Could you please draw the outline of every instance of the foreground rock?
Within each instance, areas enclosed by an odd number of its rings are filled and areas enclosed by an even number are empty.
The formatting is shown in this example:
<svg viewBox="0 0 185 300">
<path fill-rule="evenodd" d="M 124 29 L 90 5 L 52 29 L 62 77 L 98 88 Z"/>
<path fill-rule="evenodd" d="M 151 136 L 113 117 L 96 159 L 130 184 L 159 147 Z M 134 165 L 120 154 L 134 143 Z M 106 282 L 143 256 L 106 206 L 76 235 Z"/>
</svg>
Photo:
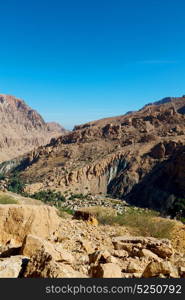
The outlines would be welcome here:
<svg viewBox="0 0 185 300">
<path fill-rule="evenodd" d="M 64 249 L 63 249 L 61 244 L 53 244 L 45 240 L 32 235 L 28 235 L 25 239 L 23 243 L 21 251 L 22 255 L 29 256 L 27 257 L 32 257 L 37 251 L 41 249 L 45 252 L 47 252 L 50 256 L 51 254 L 52 259 L 56 261 L 64 262 L 69 264 L 73 264 L 74 262 L 74 257 L 68 252 Z"/>
<path fill-rule="evenodd" d="M 148 278 L 152 277 L 173 278 L 185 277 L 185 255 L 175 250 L 172 246 L 170 241 L 166 239 L 158 239 L 150 237 L 138 237 L 130 236 L 128 230 L 121 226 L 101 225 L 95 226 L 86 220 L 68 219 L 59 218 L 55 209 L 47 206 L 21 205 L 0 205 L 0 277 L 4 278 L 8 277 L 13 278 L 21 277 L 32 278 L 36 277 L 45 278 L 84 278 L 88 277 L 101 278 Z"/>
<path fill-rule="evenodd" d="M 14 239 L 16 246 L 20 245 L 21 246 L 24 239 L 28 234 L 32 234 L 41 237 L 45 239 L 49 238 L 53 238 L 57 233 L 60 223 L 60 219 L 57 214 L 56 209 L 48 206 L 24 205 L 0 205 L 0 244 L 7 244 L 10 240 Z"/>
<path fill-rule="evenodd" d="M 121 270 L 121 269 L 117 264 L 111 263 L 104 263 L 106 264 L 101 264 L 96 267 L 95 266 L 92 270 L 92 277 L 99 278 L 118 278 L 122 277 Z"/>
<path fill-rule="evenodd" d="M 28 264 L 24 277 L 35 278 L 35 277 L 46 278 L 79 278 L 86 277 L 86 276 L 76 271 L 69 265 L 62 263 L 56 262 L 52 256 L 52 255 L 45 251 L 45 250 L 42 249 L 37 251 Z"/>
<path fill-rule="evenodd" d="M 134 256 L 138 253 L 138 256 L 151 257 L 155 259 L 158 257 L 156 255 L 157 255 L 162 258 L 168 258 L 172 256 L 173 254 L 173 250 L 170 241 L 166 239 L 161 239 L 161 240 L 149 237 L 150 238 L 140 237 L 117 237 L 113 239 L 113 243 L 116 250 L 118 250 L 122 249 L 128 251 L 130 256 Z M 150 250 L 150 252 L 146 251 L 146 249 Z M 141 250 L 145 249 L 145 251 Z"/>
<path fill-rule="evenodd" d="M 28 261 L 28 259 L 23 256 L 11 256 L 13 257 L 5 258 L 0 258 L 0 278 L 16 278 L 20 276 L 21 274 L 21 272 L 24 267 L 24 265 L 26 265 Z"/>
<path fill-rule="evenodd" d="M 177 268 L 168 261 L 164 261 L 162 262 L 152 262 L 148 264 L 148 265 L 144 271 L 142 275 L 142 277 L 146 278 L 157 277 L 164 277 L 177 278 L 179 277 L 178 270 Z"/>
</svg>

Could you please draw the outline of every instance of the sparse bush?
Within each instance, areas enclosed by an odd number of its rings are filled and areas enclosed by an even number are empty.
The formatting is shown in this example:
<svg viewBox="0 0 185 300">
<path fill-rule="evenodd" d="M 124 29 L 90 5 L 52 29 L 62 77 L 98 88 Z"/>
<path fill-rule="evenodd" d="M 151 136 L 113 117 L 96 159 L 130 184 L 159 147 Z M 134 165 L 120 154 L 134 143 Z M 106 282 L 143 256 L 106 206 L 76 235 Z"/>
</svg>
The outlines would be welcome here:
<svg viewBox="0 0 185 300">
<path fill-rule="evenodd" d="M 10 179 L 8 183 L 7 189 L 10 191 L 18 194 L 22 194 L 24 190 L 25 184 L 17 175 L 18 174 L 14 174 Z"/>
<path fill-rule="evenodd" d="M 81 199 L 85 199 L 86 197 L 86 195 L 84 195 L 81 193 L 77 194 L 72 194 L 69 199 L 70 200 L 72 200 L 76 198 Z"/>
<path fill-rule="evenodd" d="M 18 203 L 15 199 L 10 196 L 6 195 L 0 195 L 0 204 L 17 204 Z"/>
<path fill-rule="evenodd" d="M 68 215 L 73 215 L 74 213 L 74 211 L 70 209 L 66 208 L 64 208 L 60 207 L 59 209 L 58 207 L 58 215 L 62 218 L 66 218 L 70 216 Z"/>
</svg>

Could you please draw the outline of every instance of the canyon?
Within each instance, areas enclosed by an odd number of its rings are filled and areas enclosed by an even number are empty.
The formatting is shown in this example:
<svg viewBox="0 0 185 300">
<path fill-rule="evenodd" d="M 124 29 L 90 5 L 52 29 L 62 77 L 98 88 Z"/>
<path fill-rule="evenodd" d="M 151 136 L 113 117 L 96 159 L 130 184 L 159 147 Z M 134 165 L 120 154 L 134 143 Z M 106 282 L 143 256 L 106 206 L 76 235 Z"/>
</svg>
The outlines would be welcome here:
<svg viewBox="0 0 185 300">
<path fill-rule="evenodd" d="M 185 197 L 184 172 L 184 164 L 185 134 L 184 135 L 185 125 L 185 96 L 177 98 L 166 98 L 161 101 L 156 102 L 147 105 L 138 111 L 121 116 L 104 119 L 77 126 L 75 126 L 73 131 L 56 138 L 52 138 L 49 144 L 37 148 L 22 156 L 17 157 L 15 160 L 6 161 L 0 165 L 0 172 L 7 174 L 15 171 L 19 172 L 20 177 L 24 178 L 26 185 L 25 191 L 31 194 L 40 190 L 44 190 L 48 189 L 60 191 L 67 194 L 73 193 L 92 194 L 109 194 L 114 197 L 126 200 L 129 203 L 143 207 L 147 207 L 163 211 L 168 211 L 176 200 L 176 199 Z"/>
</svg>

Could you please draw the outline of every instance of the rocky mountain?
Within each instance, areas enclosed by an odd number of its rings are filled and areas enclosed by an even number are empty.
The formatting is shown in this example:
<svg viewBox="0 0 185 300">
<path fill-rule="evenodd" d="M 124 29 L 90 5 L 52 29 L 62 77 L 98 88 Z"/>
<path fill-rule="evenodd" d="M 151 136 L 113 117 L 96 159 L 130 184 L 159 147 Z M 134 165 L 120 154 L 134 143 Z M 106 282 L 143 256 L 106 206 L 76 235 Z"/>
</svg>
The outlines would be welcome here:
<svg viewBox="0 0 185 300">
<path fill-rule="evenodd" d="M 144 106 L 141 110 L 117 117 L 108 118 L 76 126 L 73 131 L 58 138 L 53 138 L 49 144 L 30 152 L 25 156 L 6 162 L 0 166 L 0 171 L 5 173 L 13 170 L 17 170 L 27 183 L 26 190 L 29 193 L 33 193 L 39 190 L 54 189 L 66 194 L 74 193 L 93 194 L 108 194 L 139 206 L 153 208 L 165 212 L 170 211 L 178 199 L 185 198 L 184 164 L 185 134 L 185 96 L 177 98 L 168 98 L 158 102 Z"/>
<path fill-rule="evenodd" d="M 29 107 L 23 100 L 7 95 L 0 95 L 0 121 L 1 125 L 0 138 L 0 162 L 14 158 L 20 155 L 30 151 L 35 148 L 48 143 L 52 137 L 56 137 L 66 133 L 64 128 L 58 124 L 54 123 L 46 123 L 40 115 L 34 110 Z"/>
</svg>

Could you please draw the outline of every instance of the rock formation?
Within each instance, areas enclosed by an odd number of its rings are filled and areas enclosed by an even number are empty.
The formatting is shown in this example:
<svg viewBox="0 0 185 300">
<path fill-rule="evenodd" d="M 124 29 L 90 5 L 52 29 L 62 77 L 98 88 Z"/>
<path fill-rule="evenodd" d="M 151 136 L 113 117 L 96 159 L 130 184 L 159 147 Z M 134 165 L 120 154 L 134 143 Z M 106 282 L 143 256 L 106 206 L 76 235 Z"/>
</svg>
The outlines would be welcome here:
<svg viewBox="0 0 185 300">
<path fill-rule="evenodd" d="M 6 95 L 0 95 L 0 121 L 1 125 L 0 140 L 0 162 L 14 158 L 31 150 L 42 145 L 49 143 L 50 139 L 54 137 L 60 136 L 66 132 L 63 127 L 58 124 L 54 123 L 46 123 L 40 115 L 34 110 L 27 106 L 25 102 L 12 96 Z"/>
</svg>

